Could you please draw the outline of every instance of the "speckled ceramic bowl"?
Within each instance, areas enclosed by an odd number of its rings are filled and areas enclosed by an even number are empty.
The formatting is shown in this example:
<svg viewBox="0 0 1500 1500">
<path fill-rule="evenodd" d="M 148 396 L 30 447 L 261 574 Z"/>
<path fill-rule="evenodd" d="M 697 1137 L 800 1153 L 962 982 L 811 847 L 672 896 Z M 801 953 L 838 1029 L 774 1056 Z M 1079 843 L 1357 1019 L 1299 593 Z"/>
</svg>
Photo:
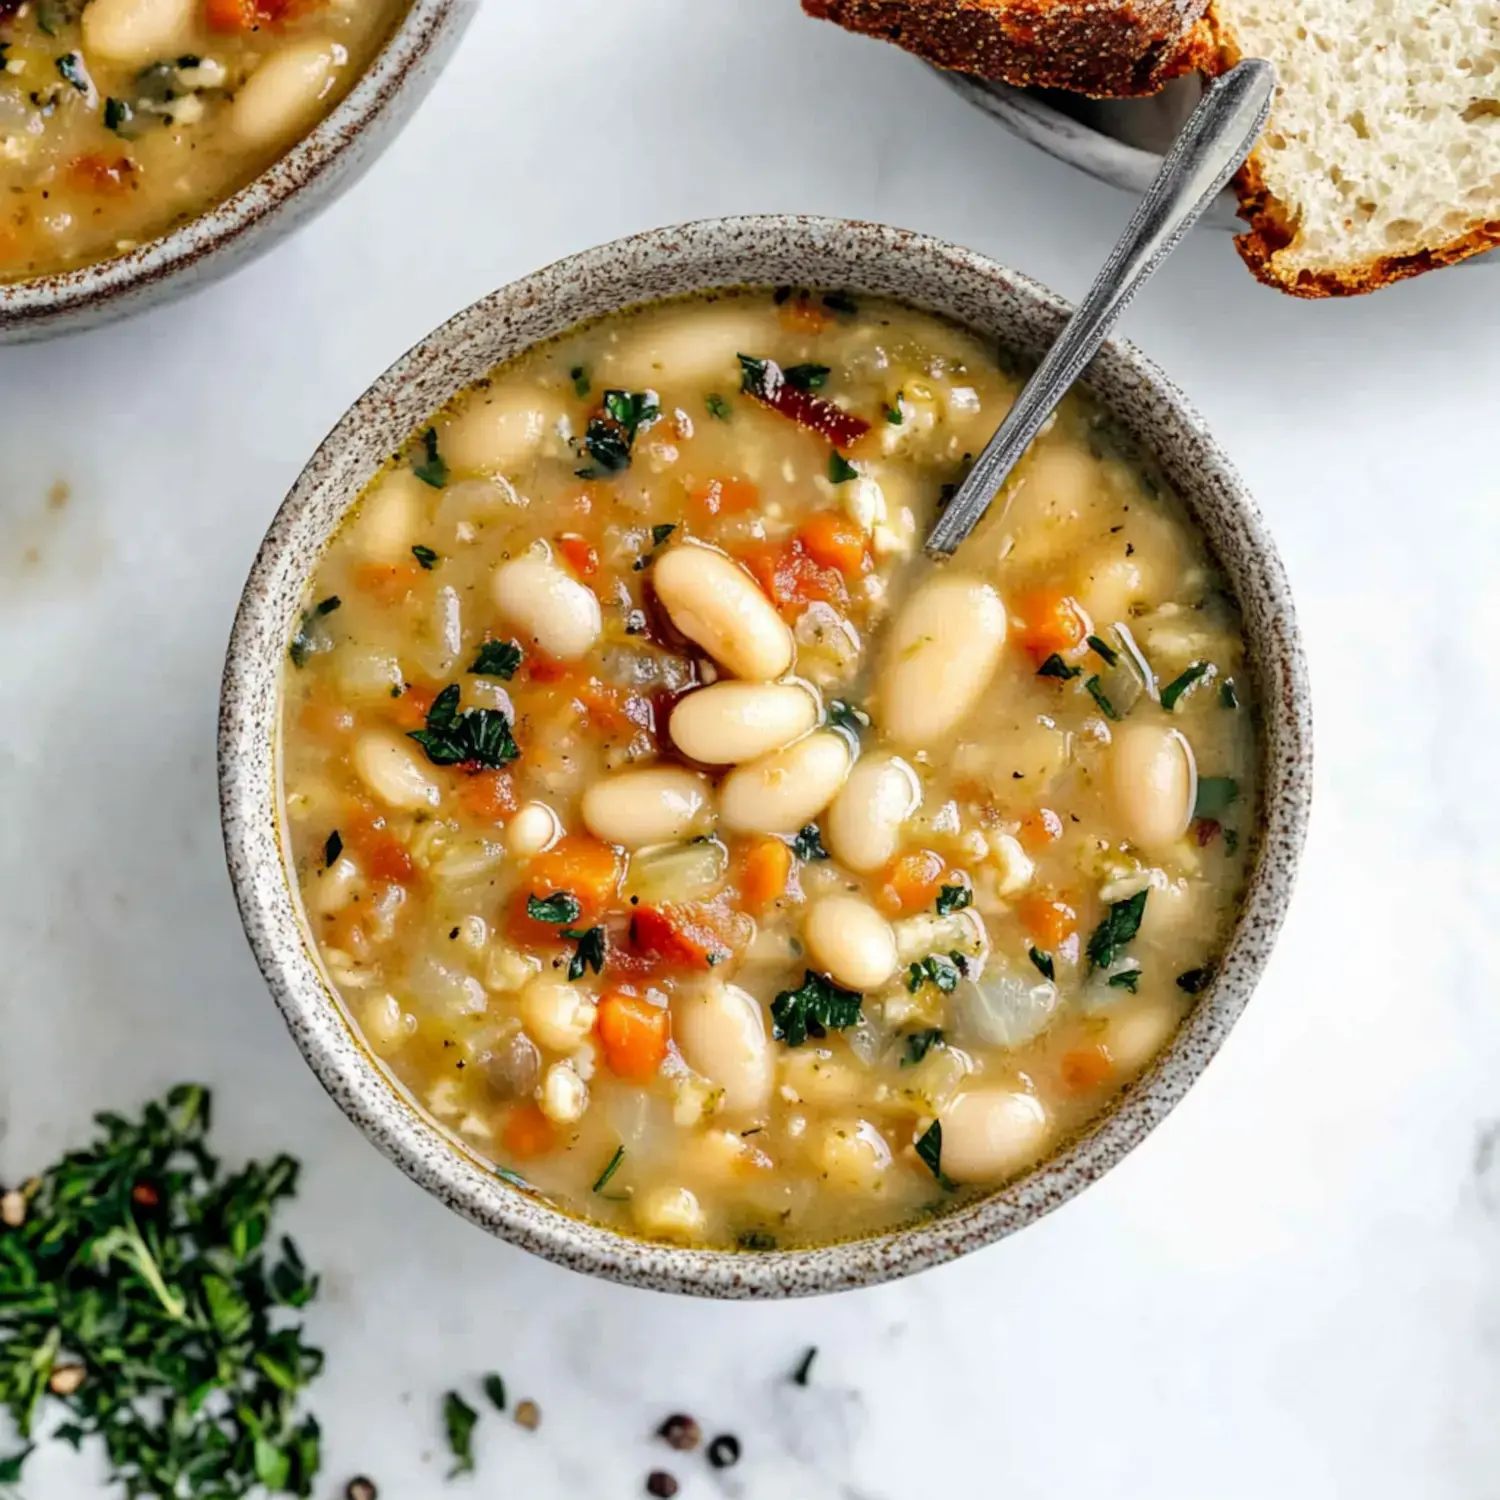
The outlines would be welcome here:
<svg viewBox="0 0 1500 1500">
<path fill-rule="evenodd" d="M 165 302 L 242 266 L 329 205 L 369 167 L 421 101 L 478 10 L 479 0 L 413 0 L 407 15 L 348 94 L 326 118 L 257 178 L 219 205 L 125 255 L 72 270 L 0 286 L 0 343 L 26 342 L 89 328 Z"/>
<path fill-rule="evenodd" d="M 1212 1057 L 1250 997 L 1289 900 L 1307 818 L 1312 774 L 1309 691 L 1287 582 L 1256 508 L 1198 417 L 1160 372 L 1129 345 L 1109 344 L 1089 369 L 1087 382 L 1126 428 L 1154 454 L 1204 530 L 1242 604 L 1262 714 L 1264 814 L 1245 907 L 1216 980 L 1171 1045 L 1110 1112 L 1058 1155 L 1000 1192 L 931 1222 L 855 1242 L 798 1251 L 756 1253 L 679 1249 L 639 1241 L 570 1217 L 502 1180 L 422 1114 L 360 1043 L 321 970 L 305 924 L 281 831 L 278 758 L 280 686 L 287 648 L 310 575 L 348 507 L 384 462 L 437 409 L 493 366 L 585 319 L 665 295 L 736 284 L 812 284 L 898 298 L 955 319 L 984 337 L 1035 355 L 1053 340 L 1070 309 L 1041 286 L 966 249 L 889 227 L 822 219 L 778 216 L 722 220 L 651 232 L 574 256 L 505 288 L 457 316 L 390 369 L 334 428 L 284 503 L 254 564 L 233 632 L 224 683 L 219 753 L 223 823 L 229 864 L 247 933 L 270 988 L 305 1056 L 334 1099 L 391 1159 L 450 1206 L 505 1239 L 576 1269 L 648 1287 L 722 1297 L 787 1297 L 867 1285 L 922 1269 L 987 1245 L 1042 1216 L 1106 1172 L 1176 1104 Z"/>
</svg>

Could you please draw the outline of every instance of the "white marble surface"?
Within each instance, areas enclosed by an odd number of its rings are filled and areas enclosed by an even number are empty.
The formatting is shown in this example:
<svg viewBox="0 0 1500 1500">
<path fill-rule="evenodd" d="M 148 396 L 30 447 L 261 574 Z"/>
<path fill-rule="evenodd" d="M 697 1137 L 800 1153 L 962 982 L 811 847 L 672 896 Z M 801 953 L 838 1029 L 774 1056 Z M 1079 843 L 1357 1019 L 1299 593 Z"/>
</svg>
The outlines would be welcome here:
<svg viewBox="0 0 1500 1500">
<path fill-rule="evenodd" d="M 1298 304 L 1255 286 L 1219 235 L 1188 244 L 1127 317 L 1127 330 L 1191 392 L 1260 495 L 1299 594 L 1318 703 L 1318 804 L 1300 888 L 1278 953 L 1244 1022 L 1183 1107 L 1107 1181 L 1012 1242 L 902 1285 L 785 1306 L 712 1306 L 594 1284 L 497 1243 L 446 1213 L 377 1156 L 322 1096 L 270 1006 L 236 924 L 216 828 L 212 741 L 221 653 L 242 576 L 275 506 L 314 444 L 377 371 L 445 316 L 501 282 L 571 250 L 648 225 L 741 210 L 806 210 L 890 220 L 974 245 L 1076 296 L 1129 211 L 1126 201 L 999 134 L 914 63 L 801 18 L 792 0 L 488 1 L 460 57 L 396 147 L 357 190 L 300 237 L 227 285 L 124 326 L 0 359 L 0 1178 L 51 1159 L 101 1106 L 125 1105 L 184 1076 L 214 1083 L 228 1152 L 293 1150 L 309 1163 L 294 1226 L 328 1288 L 312 1322 L 331 1359 L 318 1397 L 328 1436 L 327 1496 L 358 1469 L 404 1500 L 446 1495 L 435 1405 L 444 1386 L 493 1366 L 545 1408 L 541 1432 L 486 1425 L 476 1494 L 599 1499 L 640 1494 L 654 1422 L 677 1406 L 742 1436 L 745 1461 L 724 1477 L 673 1457 L 686 1500 L 912 1500 L 926 1495 L 1210 1500 L 1487 1500 L 1500 1490 L 1500 1167 L 1486 1173 L 1481 1134 L 1500 1113 L 1500 807 L 1493 764 L 1500 733 L 1500 482 L 1496 456 L 1500 268 L 1448 272 L 1345 306 Z M 30 1500 L 97 1494 L 96 1472 L 65 1455 L 46 1455 L 25 1486 Z M 822 1349 L 810 1390 L 783 1378 L 807 1343 Z M 73 490 L 66 510 L 49 514 L 44 496 L 58 478 Z"/>
</svg>

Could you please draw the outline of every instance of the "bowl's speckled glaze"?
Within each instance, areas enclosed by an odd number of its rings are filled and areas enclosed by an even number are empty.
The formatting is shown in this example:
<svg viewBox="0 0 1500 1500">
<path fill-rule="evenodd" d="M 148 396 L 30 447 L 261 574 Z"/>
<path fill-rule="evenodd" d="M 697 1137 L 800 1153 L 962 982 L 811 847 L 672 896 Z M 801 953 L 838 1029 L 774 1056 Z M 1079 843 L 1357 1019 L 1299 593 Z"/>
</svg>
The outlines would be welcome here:
<svg viewBox="0 0 1500 1500">
<path fill-rule="evenodd" d="M 230 871 L 249 938 L 272 993 L 304 1054 L 333 1098 L 390 1158 L 450 1206 L 507 1240 L 573 1268 L 645 1287 L 729 1298 L 795 1296 L 869 1285 L 940 1263 L 988 1244 L 1035 1220 L 1108 1171 L 1166 1115 L 1207 1065 L 1249 999 L 1285 912 L 1304 835 L 1311 791 L 1311 720 L 1308 682 L 1286 578 L 1254 504 L 1197 416 L 1160 372 L 1127 344 L 1109 344 L 1089 368 L 1087 383 L 1128 432 L 1153 453 L 1203 529 L 1242 604 L 1262 713 L 1264 820 L 1244 908 L 1216 979 L 1172 1043 L 1111 1111 L 1054 1158 L 984 1200 L 920 1225 L 854 1242 L 796 1251 L 747 1254 L 646 1244 L 574 1219 L 506 1183 L 419 1112 L 361 1045 L 327 984 L 307 935 L 280 834 L 277 754 L 281 673 L 307 581 L 347 509 L 382 464 L 438 407 L 501 362 L 583 320 L 661 296 L 736 284 L 809 284 L 893 297 L 938 313 L 1026 354 L 1037 355 L 1055 338 L 1070 308 L 1037 284 L 965 249 L 891 227 L 816 218 L 767 216 L 714 221 L 654 231 L 574 256 L 503 289 L 463 312 L 404 357 L 350 410 L 319 450 L 280 510 L 254 564 L 233 631 L 224 681 L 219 748 L 222 815 Z"/>
<path fill-rule="evenodd" d="M 86 329 L 168 301 L 241 267 L 330 204 L 370 166 L 423 99 L 478 9 L 479 0 L 414 0 L 406 16 L 347 95 L 330 114 L 264 172 L 226 200 L 184 224 L 126 254 L 80 268 L 0 286 L 0 343 L 21 343 Z"/>
</svg>

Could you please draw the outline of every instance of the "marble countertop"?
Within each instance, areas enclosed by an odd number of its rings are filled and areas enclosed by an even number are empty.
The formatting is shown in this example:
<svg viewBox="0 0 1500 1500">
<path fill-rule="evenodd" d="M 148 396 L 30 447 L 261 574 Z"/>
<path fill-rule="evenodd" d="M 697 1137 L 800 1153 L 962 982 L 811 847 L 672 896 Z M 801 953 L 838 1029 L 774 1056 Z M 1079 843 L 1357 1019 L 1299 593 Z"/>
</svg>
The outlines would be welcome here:
<svg viewBox="0 0 1500 1500">
<path fill-rule="evenodd" d="M 667 1457 L 687 1500 L 915 1500 L 932 1495 L 1139 1500 L 1488 1500 L 1500 1493 L 1500 859 L 1500 800 L 1490 791 L 1500 728 L 1499 268 L 1456 269 L 1348 303 L 1302 304 L 1257 287 L 1220 233 L 1193 237 L 1132 309 L 1124 328 L 1189 391 L 1260 497 L 1298 593 L 1318 702 L 1318 800 L 1298 895 L 1260 992 L 1226 1048 L 1178 1111 L 1108 1179 L 1022 1235 L 954 1266 L 876 1290 L 784 1306 L 710 1305 L 596 1284 L 504 1246 L 447 1213 L 378 1156 L 323 1096 L 269 1003 L 236 923 L 216 823 L 213 735 L 222 651 L 242 578 L 275 507 L 319 438 L 378 371 L 438 322 L 483 292 L 559 255 L 646 226 L 729 212 L 796 210 L 888 220 L 972 245 L 1077 296 L 1130 212 L 1127 200 L 1007 137 L 909 58 L 802 18 L 793 0 L 608 6 L 589 0 L 488 0 L 460 56 L 394 149 L 350 195 L 289 244 L 220 287 L 122 326 L 0 357 L 0 1179 L 40 1165 L 82 1135 L 94 1108 L 129 1105 L 186 1076 L 215 1085 L 225 1154 L 292 1150 L 308 1167 L 290 1225 L 327 1284 L 311 1323 L 330 1360 L 316 1400 L 327 1434 L 326 1496 L 360 1470 L 401 1500 L 462 1493 L 595 1500 L 642 1493 L 643 1475 Z M 443 1389 L 493 1367 L 544 1409 L 540 1431 L 486 1423 L 477 1481 L 446 1488 L 437 1404 Z M 719 1475 L 649 1442 L 654 1424 L 677 1408 L 743 1440 L 744 1461 Z M 100 1494 L 88 1462 L 49 1452 L 32 1462 L 27 1500 Z M 807 1345 L 821 1350 L 808 1389 L 786 1378 Z"/>
</svg>

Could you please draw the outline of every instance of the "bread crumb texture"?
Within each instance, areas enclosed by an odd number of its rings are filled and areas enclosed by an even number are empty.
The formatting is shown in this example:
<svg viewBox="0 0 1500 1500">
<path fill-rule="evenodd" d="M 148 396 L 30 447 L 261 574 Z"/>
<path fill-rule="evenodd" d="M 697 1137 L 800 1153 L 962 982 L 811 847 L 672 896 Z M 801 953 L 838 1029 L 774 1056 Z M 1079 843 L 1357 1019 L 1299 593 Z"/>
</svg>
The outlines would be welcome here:
<svg viewBox="0 0 1500 1500">
<path fill-rule="evenodd" d="M 1248 55 L 1269 58 L 1279 69 L 1281 85 L 1269 127 L 1240 180 L 1242 210 L 1252 228 L 1239 242 L 1242 255 L 1262 279 L 1304 296 L 1358 293 L 1500 244 L 1500 4 L 1493 0 L 1239 0 L 1219 0 L 1214 18 L 1221 35 L 1221 67 Z"/>
</svg>

